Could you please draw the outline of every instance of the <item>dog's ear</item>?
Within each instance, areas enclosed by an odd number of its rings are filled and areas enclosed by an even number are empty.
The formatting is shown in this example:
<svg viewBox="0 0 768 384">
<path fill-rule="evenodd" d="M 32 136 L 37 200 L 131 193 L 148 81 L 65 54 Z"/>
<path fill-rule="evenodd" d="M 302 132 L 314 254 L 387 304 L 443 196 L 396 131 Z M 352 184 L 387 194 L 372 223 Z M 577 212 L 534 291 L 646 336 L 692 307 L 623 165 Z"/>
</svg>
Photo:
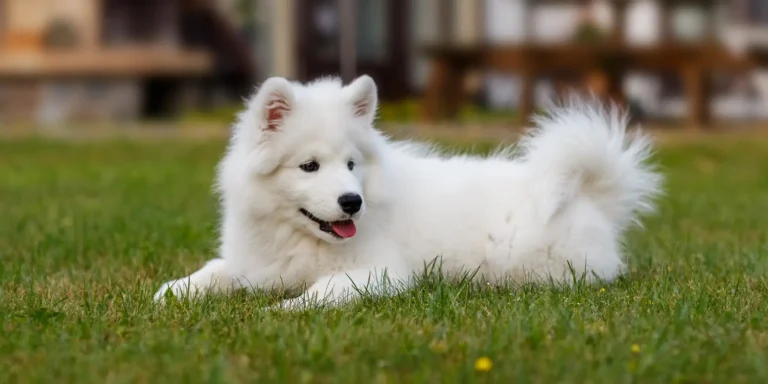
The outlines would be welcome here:
<svg viewBox="0 0 768 384">
<path fill-rule="evenodd" d="M 283 124 L 284 120 L 291 112 L 294 106 L 294 95 L 292 87 L 289 81 L 281 77 L 271 77 L 264 82 L 255 96 L 251 105 L 252 110 L 257 113 L 259 126 L 262 131 L 278 131 Z"/>
<path fill-rule="evenodd" d="M 347 98 L 351 104 L 353 113 L 355 117 L 364 118 L 370 121 L 374 119 L 378 105 L 377 87 L 373 79 L 367 75 L 362 75 L 356 79 L 346 87 Z"/>
</svg>

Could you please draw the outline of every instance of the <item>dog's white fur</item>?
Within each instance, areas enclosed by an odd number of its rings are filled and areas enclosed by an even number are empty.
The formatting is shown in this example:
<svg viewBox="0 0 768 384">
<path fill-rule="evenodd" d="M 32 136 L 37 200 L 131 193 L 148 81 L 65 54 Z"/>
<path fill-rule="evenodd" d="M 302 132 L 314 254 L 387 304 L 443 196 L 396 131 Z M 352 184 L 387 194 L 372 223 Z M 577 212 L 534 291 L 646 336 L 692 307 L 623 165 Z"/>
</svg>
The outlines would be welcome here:
<svg viewBox="0 0 768 384">
<path fill-rule="evenodd" d="M 324 78 L 304 85 L 276 77 L 267 80 L 241 113 L 226 155 L 219 166 L 217 186 L 223 200 L 220 255 L 186 278 L 166 283 L 154 296 L 160 301 L 168 289 L 178 296 L 231 291 L 243 287 L 290 290 L 308 287 L 300 297 L 283 302 L 285 307 L 307 303 L 310 298 L 337 305 L 366 292 L 388 294 L 398 291 L 381 288 L 408 287 L 427 265 L 440 258 L 440 271 L 450 278 L 474 272 L 474 278 L 493 284 L 515 281 L 553 281 L 569 284 L 576 275 L 590 281 L 615 279 L 625 267 L 621 244 L 624 231 L 644 213 L 653 210 L 662 179 L 647 162 L 652 146 L 647 136 L 627 132 L 625 115 L 616 109 L 575 99 L 536 118 L 536 126 L 518 145 L 487 156 L 444 156 L 424 145 L 391 142 L 373 127 L 377 104 L 376 84 L 369 76 L 362 76 L 344 87 L 338 79 Z M 358 234 L 342 240 L 318 229 L 319 225 L 298 211 L 302 207 L 324 221 L 349 219 L 336 200 L 343 193 L 357 193 L 365 199 L 362 210 L 353 216 Z M 298 167 L 312 158 L 320 164 L 318 172 L 305 172 Z M 356 166 L 350 171 L 348 161 L 353 160 Z"/>
</svg>

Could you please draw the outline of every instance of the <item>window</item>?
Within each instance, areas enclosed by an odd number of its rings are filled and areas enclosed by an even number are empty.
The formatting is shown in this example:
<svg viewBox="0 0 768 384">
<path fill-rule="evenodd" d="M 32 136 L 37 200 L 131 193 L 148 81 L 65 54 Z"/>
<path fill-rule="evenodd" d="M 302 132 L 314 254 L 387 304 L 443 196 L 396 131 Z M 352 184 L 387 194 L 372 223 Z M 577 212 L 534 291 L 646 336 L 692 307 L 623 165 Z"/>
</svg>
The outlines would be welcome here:
<svg viewBox="0 0 768 384">
<path fill-rule="evenodd" d="M 105 0 L 102 5 L 104 42 L 108 45 L 116 45 L 136 43 L 162 43 L 166 42 L 173 43 L 177 32 L 177 21 L 179 0 Z"/>
<path fill-rule="evenodd" d="M 387 53 L 387 45 L 388 41 L 387 37 L 387 23 L 388 19 L 387 10 L 388 0 L 362 0 L 357 2 L 357 40 L 356 44 L 358 56 L 361 60 L 381 61 L 386 59 Z"/>
<path fill-rule="evenodd" d="M 747 13 L 747 20 L 750 24 L 768 26 L 768 1 L 764 0 L 745 0 L 747 4 L 746 3 Z"/>
<path fill-rule="evenodd" d="M 356 32 L 355 36 L 357 56 L 361 61 L 379 62 L 386 61 L 388 53 L 388 42 L 389 0 L 359 0 L 355 3 L 356 13 Z M 340 24 L 338 7 L 336 0 L 326 0 L 321 2 L 315 2 L 312 10 L 311 49 L 323 60 L 336 61 L 339 56 L 339 44 Z"/>
</svg>

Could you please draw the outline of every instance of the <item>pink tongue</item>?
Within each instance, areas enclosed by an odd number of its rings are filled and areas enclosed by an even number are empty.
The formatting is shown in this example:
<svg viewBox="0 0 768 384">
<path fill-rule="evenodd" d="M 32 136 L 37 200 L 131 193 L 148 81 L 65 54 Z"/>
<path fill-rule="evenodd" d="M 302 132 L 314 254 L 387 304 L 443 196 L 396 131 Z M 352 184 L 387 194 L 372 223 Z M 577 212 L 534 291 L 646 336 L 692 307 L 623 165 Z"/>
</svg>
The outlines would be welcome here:
<svg viewBox="0 0 768 384">
<path fill-rule="evenodd" d="M 356 233 L 356 227 L 353 221 L 349 221 L 335 222 L 331 223 L 332 228 L 335 233 L 339 236 L 343 238 L 349 238 L 353 237 Z"/>
</svg>

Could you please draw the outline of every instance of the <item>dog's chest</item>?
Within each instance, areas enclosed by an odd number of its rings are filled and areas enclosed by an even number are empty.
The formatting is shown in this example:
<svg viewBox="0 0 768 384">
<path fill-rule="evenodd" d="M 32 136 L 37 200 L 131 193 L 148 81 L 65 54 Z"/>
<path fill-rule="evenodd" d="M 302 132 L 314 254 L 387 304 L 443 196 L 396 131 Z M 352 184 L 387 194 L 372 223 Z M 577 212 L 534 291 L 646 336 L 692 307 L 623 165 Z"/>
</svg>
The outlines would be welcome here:
<svg viewBox="0 0 768 384">
<path fill-rule="evenodd" d="M 346 268 L 344 257 L 340 252 L 322 244 L 316 244 L 312 241 L 289 250 L 286 250 L 283 259 L 285 261 L 282 266 L 281 277 L 284 280 L 289 280 L 298 284 L 311 284 L 319 278 L 340 270 Z"/>
</svg>

